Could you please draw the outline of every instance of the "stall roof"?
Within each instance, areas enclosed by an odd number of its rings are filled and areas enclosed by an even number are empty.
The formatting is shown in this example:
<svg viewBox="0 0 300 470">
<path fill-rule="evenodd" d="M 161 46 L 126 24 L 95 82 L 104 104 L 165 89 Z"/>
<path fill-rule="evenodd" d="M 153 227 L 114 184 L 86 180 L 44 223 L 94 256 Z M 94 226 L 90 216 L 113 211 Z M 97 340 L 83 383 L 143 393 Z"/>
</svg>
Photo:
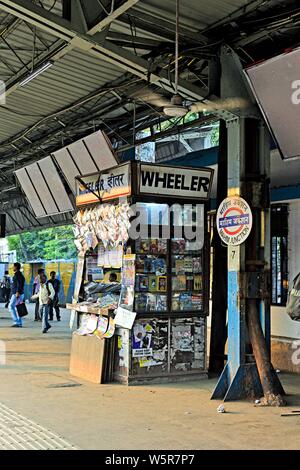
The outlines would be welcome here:
<svg viewBox="0 0 300 470">
<path fill-rule="evenodd" d="M 133 127 L 138 130 L 162 120 L 161 108 L 137 98 L 137 93 L 146 86 L 170 99 L 172 91 L 174 48 L 175 4 L 174 0 L 117 0 L 113 3 L 109 0 L 81 0 L 75 3 L 82 12 L 70 17 L 70 6 L 74 8 L 75 2 L 68 0 L 0 0 L 0 77 L 7 87 L 6 104 L 1 105 L 0 122 L 0 207 L 8 216 L 8 233 L 14 233 L 37 227 L 71 222 L 71 214 L 38 220 L 30 213 L 31 209 L 16 183 L 14 171 L 44 157 L 99 129 L 105 130 L 116 147 L 132 145 Z M 298 41 L 300 26 L 298 1 L 294 0 L 279 1 L 243 0 L 180 0 L 180 76 L 187 97 L 192 93 L 200 97 L 208 95 L 208 66 L 211 59 L 216 55 L 221 44 L 228 43 L 239 55 L 244 64 L 273 55 Z M 54 65 L 23 87 L 19 84 L 30 72 L 50 61 Z M 109 16 L 111 5 L 115 8 Z"/>
</svg>

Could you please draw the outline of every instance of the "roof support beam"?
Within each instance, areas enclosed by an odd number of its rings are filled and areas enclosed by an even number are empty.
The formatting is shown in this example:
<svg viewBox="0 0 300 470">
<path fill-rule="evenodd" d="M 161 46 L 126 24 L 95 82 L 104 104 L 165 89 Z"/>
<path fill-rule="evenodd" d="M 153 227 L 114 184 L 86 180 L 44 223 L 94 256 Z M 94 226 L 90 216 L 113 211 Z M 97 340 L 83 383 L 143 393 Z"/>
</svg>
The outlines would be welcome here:
<svg viewBox="0 0 300 470">
<path fill-rule="evenodd" d="M 173 92 L 174 90 L 168 74 L 166 70 L 159 70 L 151 71 L 149 62 L 142 58 L 103 39 L 101 33 L 92 36 L 81 32 L 74 24 L 35 5 L 28 0 L 0 0 L 0 9 L 18 17 L 51 34 L 67 42 L 71 47 L 75 47 L 88 52 L 105 60 L 133 74 L 150 83 L 155 83 L 163 88 Z M 186 81 L 180 79 L 178 89 L 181 94 L 187 98 L 199 100 L 206 96 L 206 91 L 201 89 Z M 173 83 L 173 78 L 170 79 Z"/>
<path fill-rule="evenodd" d="M 193 152 L 194 149 L 190 146 L 183 136 L 181 136 L 180 135 L 179 140 L 184 147 L 187 151 L 188 152 Z"/>
<path fill-rule="evenodd" d="M 88 30 L 87 24 L 80 0 L 72 0 L 71 7 L 71 24 L 76 27 L 77 30 L 80 31 L 85 34 Z"/>
<path fill-rule="evenodd" d="M 160 47 L 163 41 L 156 39 L 152 39 L 138 36 L 134 37 L 134 42 L 131 35 L 122 33 L 109 31 L 107 34 L 106 39 L 109 40 L 124 42 L 124 46 L 125 44 L 127 48 L 128 47 L 133 44 L 139 47 L 145 46 L 147 46 L 143 48 L 152 47 Z M 170 41 L 164 41 L 165 44 L 174 44 Z"/>
<path fill-rule="evenodd" d="M 111 15 L 106 16 L 105 18 L 101 20 L 95 25 L 90 29 L 89 33 L 90 35 L 94 35 L 95 33 L 103 31 L 108 26 L 121 15 L 127 12 L 127 10 L 136 4 L 140 0 L 126 0 L 123 4 L 114 10 Z"/>
</svg>

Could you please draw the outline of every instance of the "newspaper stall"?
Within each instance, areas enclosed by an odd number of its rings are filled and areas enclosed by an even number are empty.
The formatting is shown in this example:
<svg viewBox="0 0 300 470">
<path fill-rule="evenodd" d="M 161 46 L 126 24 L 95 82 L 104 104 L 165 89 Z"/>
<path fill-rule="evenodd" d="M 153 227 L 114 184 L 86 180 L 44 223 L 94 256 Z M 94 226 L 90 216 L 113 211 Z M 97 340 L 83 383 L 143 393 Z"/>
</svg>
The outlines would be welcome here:
<svg viewBox="0 0 300 470">
<path fill-rule="evenodd" d="M 184 380 L 201 377 L 206 374 L 206 318 L 208 314 L 209 280 L 209 251 L 206 222 L 206 211 L 214 172 L 208 168 L 186 168 L 130 162 L 100 173 L 77 178 L 77 206 L 79 210 L 75 218 L 75 242 L 79 252 L 74 302 L 68 306 L 72 311 L 72 319 L 77 321 L 78 328 L 73 335 L 70 372 L 82 376 L 97 382 L 107 382 L 116 381 L 130 384 Z"/>
</svg>

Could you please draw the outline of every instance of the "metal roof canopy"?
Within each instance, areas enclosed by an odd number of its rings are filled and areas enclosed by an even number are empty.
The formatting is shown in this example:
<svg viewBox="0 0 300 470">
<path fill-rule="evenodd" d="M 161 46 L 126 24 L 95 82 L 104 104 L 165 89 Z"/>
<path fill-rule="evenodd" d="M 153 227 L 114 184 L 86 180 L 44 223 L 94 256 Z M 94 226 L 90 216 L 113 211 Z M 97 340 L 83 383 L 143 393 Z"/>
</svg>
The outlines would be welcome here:
<svg viewBox="0 0 300 470">
<path fill-rule="evenodd" d="M 51 157 L 50 156 L 28 166 L 16 171 L 16 175 L 25 194 L 37 218 L 59 214 L 72 211 L 73 207 L 55 166 Z"/>
<path fill-rule="evenodd" d="M 0 0 L 0 78 L 4 79 L 7 89 L 6 105 L 1 107 L 0 126 L 0 208 L 10 215 L 8 229 L 10 233 L 41 226 L 41 222 L 36 219 L 21 193 L 16 189 L 13 171 L 58 151 L 98 129 L 104 129 L 116 145 L 133 146 L 135 131 L 157 124 L 163 119 L 160 109 L 144 102 L 133 99 L 136 90 L 150 85 L 168 98 L 173 92 L 173 67 L 175 16 L 175 2 L 171 0 L 115 0 L 115 7 L 110 15 L 111 0 L 75 0 L 42 0 L 37 3 L 27 0 Z M 227 43 L 237 52 L 244 65 L 274 55 L 297 42 L 300 29 L 299 6 L 296 0 L 275 1 L 247 0 L 180 0 L 180 93 L 191 101 L 219 93 L 213 88 L 218 71 L 216 65 L 220 44 Z M 55 65 L 21 89 L 18 85 L 30 72 L 51 59 Z M 71 214 L 43 219 L 42 225 L 71 221 Z"/>
<path fill-rule="evenodd" d="M 74 209 L 66 190 L 53 161 L 54 157 L 65 178 L 74 194 L 76 191 L 75 178 L 88 172 L 100 172 L 110 167 L 114 166 L 118 163 L 115 157 L 110 143 L 108 139 L 102 131 L 98 131 L 56 152 L 52 155 L 46 158 L 18 170 L 15 173 L 33 211 L 37 218 L 61 214 L 75 210 Z"/>
<path fill-rule="evenodd" d="M 78 176 L 99 171 L 100 172 L 108 168 L 115 166 L 118 162 L 114 154 L 110 143 L 105 134 L 101 131 L 96 132 L 52 154 L 63 173 L 68 183 L 74 194 L 76 191 L 75 178 Z"/>
</svg>

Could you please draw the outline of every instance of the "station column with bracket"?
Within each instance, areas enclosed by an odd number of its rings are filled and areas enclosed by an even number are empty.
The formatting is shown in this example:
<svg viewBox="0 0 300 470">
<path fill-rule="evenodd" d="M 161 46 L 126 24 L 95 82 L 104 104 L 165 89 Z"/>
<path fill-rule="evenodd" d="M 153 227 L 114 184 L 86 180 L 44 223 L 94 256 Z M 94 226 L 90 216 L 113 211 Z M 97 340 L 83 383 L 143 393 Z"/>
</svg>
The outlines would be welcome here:
<svg viewBox="0 0 300 470">
<path fill-rule="evenodd" d="M 253 216 L 253 225 L 251 233 L 246 241 L 238 246 L 228 246 L 228 359 L 211 399 L 221 399 L 225 401 L 260 397 L 264 395 L 262 386 L 263 382 L 261 371 L 267 363 L 266 371 L 271 370 L 271 379 L 277 394 L 285 394 L 275 372 L 270 365 L 270 209 L 269 192 L 270 170 L 270 144 L 269 133 L 258 111 L 250 105 L 247 110 L 243 110 L 237 113 L 224 113 L 223 118 L 226 122 L 227 130 L 228 172 L 227 197 L 237 196 L 244 198 L 251 207 Z M 223 97 L 240 97 L 248 100 L 252 99 L 243 78 L 239 60 L 230 48 L 223 48 L 221 55 L 222 73 L 222 89 Z M 253 319 L 256 314 L 260 315 L 260 323 L 256 324 L 256 334 L 253 336 L 253 323 L 249 326 L 249 318 Z M 258 367 L 253 352 L 255 348 L 264 355 Z M 249 330 L 252 335 L 250 342 Z"/>
</svg>

